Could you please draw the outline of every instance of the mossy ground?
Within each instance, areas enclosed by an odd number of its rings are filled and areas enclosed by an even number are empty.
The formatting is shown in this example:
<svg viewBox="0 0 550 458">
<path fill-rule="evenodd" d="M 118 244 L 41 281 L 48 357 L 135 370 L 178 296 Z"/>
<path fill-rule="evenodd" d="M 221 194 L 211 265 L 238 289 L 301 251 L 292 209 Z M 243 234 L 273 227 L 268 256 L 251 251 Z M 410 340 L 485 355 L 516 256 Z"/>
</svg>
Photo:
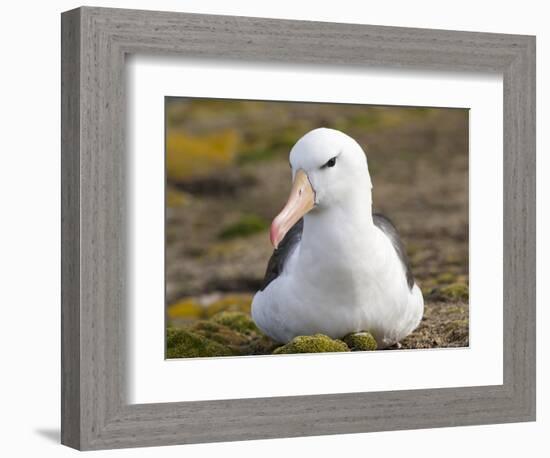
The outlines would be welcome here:
<svg viewBox="0 0 550 458">
<path fill-rule="evenodd" d="M 413 349 L 450 347 L 465 347 L 469 345 L 469 308 L 467 303 L 463 302 L 456 302 L 451 304 L 448 302 L 427 302 L 425 305 L 424 315 L 422 321 L 415 331 L 403 340 L 398 348 Z"/>
<path fill-rule="evenodd" d="M 168 328 L 166 338 L 166 355 L 167 359 L 178 358 L 205 357 L 224 356 L 229 356 L 233 354 L 230 348 L 213 340 L 205 338 L 186 329 L 180 329 Z"/>
<path fill-rule="evenodd" d="M 267 225 L 286 201 L 290 185 L 288 153 L 295 141 L 308 130 L 321 126 L 337 128 L 351 135 L 366 149 L 372 178 L 375 209 L 388 215 L 395 223 L 405 243 L 416 279 L 424 294 L 426 304 L 424 318 L 416 331 L 401 342 L 401 348 L 430 348 L 468 345 L 469 310 L 468 303 L 468 110 L 367 106 L 355 105 L 248 102 L 232 102 L 220 100 L 175 99 L 167 105 L 167 147 L 166 276 L 167 317 L 169 325 L 209 339 L 221 345 L 230 345 L 230 352 L 270 353 L 269 342 L 253 332 L 244 335 L 223 323 L 215 322 L 211 318 L 222 311 L 249 313 L 252 295 L 260 288 L 268 259 L 272 252 Z M 211 324 L 226 326 L 218 333 L 206 335 Z"/>
<path fill-rule="evenodd" d="M 224 356 L 244 356 L 251 355 L 341 352 L 373 350 L 373 338 L 367 333 L 362 333 L 346 336 L 346 342 L 320 334 L 309 336 L 298 336 L 290 342 L 284 345 L 273 341 L 258 329 L 248 314 L 239 312 L 220 312 L 208 320 L 200 320 L 186 326 L 177 328 L 171 327 L 167 329 L 167 350 L 166 354 L 167 358 L 182 358 Z"/>
</svg>

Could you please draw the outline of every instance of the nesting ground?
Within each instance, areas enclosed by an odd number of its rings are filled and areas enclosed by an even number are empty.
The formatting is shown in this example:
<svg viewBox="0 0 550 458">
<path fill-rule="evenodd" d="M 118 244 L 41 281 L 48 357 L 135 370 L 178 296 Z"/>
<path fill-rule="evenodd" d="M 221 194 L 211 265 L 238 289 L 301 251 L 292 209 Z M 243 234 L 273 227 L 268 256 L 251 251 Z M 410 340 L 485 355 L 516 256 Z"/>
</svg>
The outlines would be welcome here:
<svg viewBox="0 0 550 458">
<path fill-rule="evenodd" d="M 191 342 L 205 348 L 212 342 L 227 348 L 216 347 L 221 354 L 257 354 L 273 352 L 278 347 L 250 330 L 239 346 L 232 342 L 228 347 L 214 329 L 222 311 L 238 311 L 248 315 L 252 296 L 260 286 L 271 251 L 268 234 L 269 223 L 285 202 L 290 186 L 288 155 L 291 146 L 308 130 L 322 126 L 336 128 L 354 137 L 366 150 L 373 183 L 374 209 L 387 215 L 396 225 L 406 245 L 415 278 L 423 291 L 426 304 L 424 318 L 415 332 L 401 342 L 401 348 L 426 348 L 467 346 L 469 342 L 468 265 L 468 116 L 467 110 L 354 106 L 348 105 L 170 99 L 167 104 L 166 308 L 169 330 L 168 357 L 207 355 L 193 349 Z M 189 352 L 181 353 L 186 344 Z"/>
</svg>

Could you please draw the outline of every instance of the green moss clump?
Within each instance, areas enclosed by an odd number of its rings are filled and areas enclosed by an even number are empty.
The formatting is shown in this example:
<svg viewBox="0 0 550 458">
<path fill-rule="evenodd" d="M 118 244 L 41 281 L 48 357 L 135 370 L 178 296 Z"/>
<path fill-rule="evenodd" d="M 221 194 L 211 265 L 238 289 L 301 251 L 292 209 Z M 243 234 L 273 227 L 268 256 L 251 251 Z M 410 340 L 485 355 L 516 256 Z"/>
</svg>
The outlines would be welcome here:
<svg viewBox="0 0 550 458">
<path fill-rule="evenodd" d="M 465 284 L 459 283 L 455 283 L 441 288 L 441 293 L 446 297 L 452 300 L 468 300 L 469 296 L 469 287 Z"/>
<path fill-rule="evenodd" d="M 344 342 L 340 340 L 335 340 L 323 334 L 317 334 L 310 336 L 298 336 L 288 343 L 276 349 L 272 354 L 285 354 L 308 353 L 337 352 L 346 352 L 350 350 Z"/>
<path fill-rule="evenodd" d="M 166 359 L 177 358 L 202 357 L 223 356 L 229 356 L 235 354 L 232 350 L 226 346 L 200 335 L 184 329 L 168 328 L 166 338 Z"/>
<path fill-rule="evenodd" d="M 429 299 L 433 300 L 444 301 L 467 301 L 469 297 L 469 289 L 467 285 L 462 283 L 454 283 L 447 286 L 433 289 L 429 294 Z"/>
<path fill-rule="evenodd" d="M 243 349 L 248 345 L 249 341 L 248 337 L 224 325 L 209 321 L 199 320 L 191 326 L 190 331 L 211 340 L 226 346 L 236 353 L 242 353 Z"/>
<path fill-rule="evenodd" d="M 271 354 L 277 344 L 259 330 L 247 313 L 223 311 L 206 320 L 198 320 L 187 325 L 183 328 L 168 328 L 167 333 L 167 358 L 184 358 L 193 357 L 255 355 L 260 354 Z"/>
<path fill-rule="evenodd" d="M 352 351 L 372 351 L 377 349 L 377 342 L 371 334 L 367 332 L 360 332 L 356 333 L 352 333 L 345 336 L 343 340 Z"/>
<path fill-rule="evenodd" d="M 249 315 L 239 312 L 223 311 L 213 316 L 211 320 L 216 323 L 226 326 L 231 329 L 242 334 L 249 335 L 253 333 L 260 333 L 260 332 L 256 325 Z"/>
<path fill-rule="evenodd" d="M 240 237 L 244 237 L 263 231 L 268 228 L 268 223 L 263 219 L 256 215 L 243 215 L 240 220 L 224 228 L 219 234 L 219 238 L 225 240 Z"/>
</svg>

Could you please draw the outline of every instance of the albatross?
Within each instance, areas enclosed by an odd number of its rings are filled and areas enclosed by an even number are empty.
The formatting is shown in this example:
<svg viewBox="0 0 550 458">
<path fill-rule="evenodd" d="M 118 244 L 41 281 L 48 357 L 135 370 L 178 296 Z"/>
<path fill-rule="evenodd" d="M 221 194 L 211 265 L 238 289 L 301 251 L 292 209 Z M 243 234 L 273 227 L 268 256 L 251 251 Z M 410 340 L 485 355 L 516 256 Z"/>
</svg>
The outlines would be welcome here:
<svg viewBox="0 0 550 458">
<path fill-rule="evenodd" d="M 319 128 L 306 133 L 292 148 L 289 156 L 292 173 L 292 187 L 287 203 L 271 224 L 270 237 L 274 250 L 268 264 L 263 285 L 253 298 L 251 316 L 260 329 L 277 342 L 285 343 L 297 336 L 321 333 L 333 338 L 341 338 L 349 333 L 370 332 L 381 349 L 399 342 L 417 327 L 423 315 L 424 303 L 422 293 L 414 280 L 404 247 L 396 229 L 389 219 L 372 211 L 372 185 L 366 156 L 360 145 L 351 137 L 335 129 Z"/>
</svg>

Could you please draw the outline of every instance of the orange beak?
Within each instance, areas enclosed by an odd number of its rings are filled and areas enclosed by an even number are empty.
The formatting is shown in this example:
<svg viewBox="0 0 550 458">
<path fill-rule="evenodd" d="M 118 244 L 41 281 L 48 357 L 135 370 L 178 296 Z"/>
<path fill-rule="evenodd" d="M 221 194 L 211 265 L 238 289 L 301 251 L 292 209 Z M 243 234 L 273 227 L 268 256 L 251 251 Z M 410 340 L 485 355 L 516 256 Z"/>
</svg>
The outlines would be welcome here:
<svg viewBox="0 0 550 458">
<path fill-rule="evenodd" d="M 296 173 L 290 195 L 286 204 L 279 214 L 275 218 L 271 224 L 270 237 L 271 242 L 275 249 L 276 249 L 288 231 L 308 212 L 315 206 L 315 193 L 310 183 L 306 173 L 300 168 Z"/>
</svg>

